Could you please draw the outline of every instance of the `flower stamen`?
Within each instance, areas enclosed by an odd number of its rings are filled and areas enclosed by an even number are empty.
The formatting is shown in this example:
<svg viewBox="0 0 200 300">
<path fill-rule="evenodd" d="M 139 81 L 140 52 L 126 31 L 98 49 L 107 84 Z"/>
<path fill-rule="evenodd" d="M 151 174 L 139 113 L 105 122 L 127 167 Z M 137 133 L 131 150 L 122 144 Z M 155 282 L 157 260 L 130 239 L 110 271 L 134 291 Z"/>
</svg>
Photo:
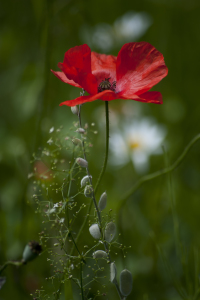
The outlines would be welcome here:
<svg viewBox="0 0 200 300">
<path fill-rule="evenodd" d="M 105 90 L 110 90 L 115 91 L 116 87 L 116 81 L 115 81 L 111 83 L 110 82 L 109 80 L 112 78 L 105 78 L 105 80 L 104 80 L 99 84 L 98 89 L 98 93 L 99 93 Z"/>
</svg>

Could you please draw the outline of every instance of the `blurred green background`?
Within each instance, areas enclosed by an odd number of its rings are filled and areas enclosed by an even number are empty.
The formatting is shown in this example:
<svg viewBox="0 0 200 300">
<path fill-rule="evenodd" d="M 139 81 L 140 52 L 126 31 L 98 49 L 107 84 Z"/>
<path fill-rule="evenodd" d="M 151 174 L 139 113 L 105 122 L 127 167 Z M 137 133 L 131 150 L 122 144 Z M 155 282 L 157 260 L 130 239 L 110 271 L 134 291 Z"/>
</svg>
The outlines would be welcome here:
<svg viewBox="0 0 200 300">
<path fill-rule="evenodd" d="M 21 259 L 23 248 L 30 239 L 39 240 L 38 234 L 42 228 L 42 219 L 35 212 L 36 207 L 31 200 L 32 192 L 28 175 L 33 170 L 30 162 L 32 154 L 39 147 L 44 147 L 49 137 L 49 130 L 51 126 L 69 128 L 76 119 L 67 106 L 59 107 L 59 103 L 79 96 L 79 89 L 60 82 L 49 70 L 58 70 L 57 63 L 63 60 L 64 54 L 69 48 L 86 43 L 91 47 L 92 51 L 116 55 L 124 43 L 135 41 L 147 41 L 156 47 L 164 56 L 170 74 L 153 89 L 161 92 L 163 96 L 163 105 L 146 104 L 129 101 L 129 116 L 122 112 L 122 101 L 118 100 L 109 103 L 112 115 L 116 114 L 120 123 L 133 119 L 139 110 L 138 118 L 153 117 L 156 122 L 165 126 L 167 133 L 165 143 L 170 163 L 174 162 L 192 138 L 199 133 L 199 122 L 200 104 L 199 97 L 200 67 L 199 57 L 200 49 L 200 37 L 199 33 L 200 23 L 200 0 L 142 0 L 138 1 L 104 0 L 71 1 L 61 0 L 28 0 L 14 1 L 9 0 L 0 2 L 0 66 L 1 70 L 0 77 L 0 137 L 1 141 L 0 156 L 0 265 L 10 259 Z M 191 294 L 183 299 L 200 299 L 192 296 L 198 288 L 199 252 L 200 202 L 200 168 L 199 155 L 200 143 L 196 143 L 181 165 L 172 175 L 172 192 L 176 201 L 175 212 L 176 226 L 174 226 L 167 176 L 163 176 L 144 184 L 134 195 L 121 205 L 120 199 L 141 175 L 134 170 L 131 162 L 120 168 L 116 168 L 110 164 L 98 192 L 98 197 L 105 189 L 109 197 L 109 206 L 116 215 L 117 225 L 123 244 L 133 246 L 125 258 L 118 258 L 119 269 L 126 267 L 132 272 L 134 279 L 133 290 L 128 299 L 180 299 L 171 276 L 167 272 L 158 250 L 158 245 L 162 248 L 167 260 L 174 271 L 175 276 L 183 287 L 187 287 Z M 45 254 L 23 268 L 8 267 L 3 275 L 7 277 L 7 281 L 0 292 L 0 299 L 31 299 L 30 293 L 41 287 L 51 272 Z M 83 121 L 89 124 L 94 123 L 99 134 L 90 136 L 93 146 L 90 153 L 91 172 L 96 180 L 104 158 L 104 139 L 105 135 L 103 114 L 104 102 L 96 101 L 83 106 Z M 150 157 L 149 173 L 165 167 L 164 155 Z M 181 264 L 181 256 L 175 249 L 174 228 L 178 228 L 177 221 L 179 225 L 180 237 L 185 253 Z M 109 283 L 109 290 L 115 287 Z"/>
</svg>

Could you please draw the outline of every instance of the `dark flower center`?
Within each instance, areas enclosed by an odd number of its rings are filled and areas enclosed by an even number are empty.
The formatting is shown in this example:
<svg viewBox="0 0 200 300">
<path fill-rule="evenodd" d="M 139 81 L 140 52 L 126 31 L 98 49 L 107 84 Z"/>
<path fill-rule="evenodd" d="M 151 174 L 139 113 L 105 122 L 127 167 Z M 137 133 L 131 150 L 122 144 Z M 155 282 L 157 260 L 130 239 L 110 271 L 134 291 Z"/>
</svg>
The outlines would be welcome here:
<svg viewBox="0 0 200 300">
<path fill-rule="evenodd" d="M 105 78 L 105 80 L 104 80 L 100 83 L 98 87 L 98 91 L 99 93 L 105 90 L 110 90 L 115 91 L 116 87 L 116 81 L 115 81 L 111 83 L 110 82 L 109 80 L 112 78 Z"/>
</svg>

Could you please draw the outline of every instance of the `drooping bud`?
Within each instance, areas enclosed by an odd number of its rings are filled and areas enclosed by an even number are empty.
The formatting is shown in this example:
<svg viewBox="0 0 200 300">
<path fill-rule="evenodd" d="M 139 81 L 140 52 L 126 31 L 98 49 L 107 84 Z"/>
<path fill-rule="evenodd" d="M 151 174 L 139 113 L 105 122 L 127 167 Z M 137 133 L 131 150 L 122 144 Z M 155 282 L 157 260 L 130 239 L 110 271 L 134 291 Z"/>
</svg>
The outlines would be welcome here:
<svg viewBox="0 0 200 300">
<path fill-rule="evenodd" d="M 78 107 L 76 106 L 75 106 L 71 107 L 71 109 L 72 113 L 78 115 L 79 111 L 78 112 Z"/>
<path fill-rule="evenodd" d="M 90 226 L 89 231 L 92 236 L 96 239 L 100 239 L 101 235 L 101 234 L 98 224 L 94 224 Z"/>
<path fill-rule="evenodd" d="M 93 189 L 91 185 L 86 185 L 85 190 L 84 188 L 84 193 L 85 197 L 92 198 L 93 194 Z"/>
<path fill-rule="evenodd" d="M 23 252 L 23 256 L 22 260 L 24 264 L 25 264 L 30 261 L 34 259 L 41 253 L 42 249 L 41 245 L 37 242 L 33 241 L 30 241 L 25 247 L 24 251 Z"/>
<path fill-rule="evenodd" d="M 101 196 L 98 204 L 99 210 L 101 211 L 106 208 L 107 200 L 107 195 L 105 191 Z"/>
<path fill-rule="evenodd" d="M 82 141 L 80 139 L 76 138 L 72 139 L 72 141 L 75 146 L 82 145 Z"/>
<path fill-rule="evenodd" d="M 116 266 L 114 262 L 113 261 L 110 265 L 110 279 L 112 283 L 115 283 L 116 281 L 117 271 Z"/>
<path fill-rule="evenodd" d="M 85 185 L 90 183 L 89 177 L 92 178 L 92 176 L 89 176 L 87 175 L 83 177 L 81 181 L 81 187 L 85 186 Z"/>
<path fill-rule="evenodd" d="M 93 258 L 96 259 L 101 259 L 105 258 L 106 259 L 108 255 L 107 254 L 105 251 L 101 250 L 98 250 L 93 253 Z"/>
<path fill-rule="evenodd" d="M 130 294 L 132 290 L 132 286 L 133 280 L 131 272 L 126 269 L 125 269 L 121 272 L 120 277 L 120 290 L 122 295 L 126 297 Z"/>
<path fill-rule="evenodd" d="M 79 128 L 75 131 L 82 134 L 86 133 L 85 132 L 85 130 L 83 128 Z"/>
<path fill-rule="evenodd" d="M 6 277 L 0 277 L 0 289 L 1 289 L 3 285 L 4 285 L 6 281 Z"/>
<path fill-rule="evenodd" d="M 76 161 L 77 164 L 82 167 L 87 168 L 88 167 L 88 163 L 85 159 L 81 158 L 77 158 Z"/>
<path fill-rule="evenodd" d="M 115 236 L 116 232 L 116 227 L 114 223 L 113 222 L 109 222 L 106 226 L 104 234 L 105 239 L 107 242 L 111 242 Z"/>
</svg>

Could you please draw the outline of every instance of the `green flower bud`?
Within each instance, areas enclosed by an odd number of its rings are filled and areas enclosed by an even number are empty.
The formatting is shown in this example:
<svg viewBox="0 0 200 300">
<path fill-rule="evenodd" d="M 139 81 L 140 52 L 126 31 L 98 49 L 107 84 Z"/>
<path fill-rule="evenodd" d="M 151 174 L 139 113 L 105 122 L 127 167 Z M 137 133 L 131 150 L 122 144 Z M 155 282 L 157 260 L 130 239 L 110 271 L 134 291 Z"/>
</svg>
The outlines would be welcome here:
<svg viewBox="0 0 200 300">
<path fill-rule="evenodd" d="M 107 200 L 107 195 L 105 191 L 101 196 L 98 204 L 99 210 L 101 211 L 106 208 Z"/>
<path fill-rule="evenodd" d="M 73 144 L 76 146 L 82 145 L 82 141 L 80 139 L 76 138 L 72 139 Z"/>
<path fill-rule="evenodd" d="M 93 258 L 96 259 L 101 259 L 105 258 L 106 260 L 107 256 L 107 253 L 105 251 L 101 250 L 98 250 L 93 253 Z"/>
<path fill-rule="evenodd" d="M 25 264 L 30 261 L 34 259 L 41 253 L 42 249 L 41 245 L 38 243 L 34 241 L 30 241 L 25 247 L 24 251 L 23 252 L 23 256 L 22 260 L 24 264 Z"/>
<path fill-rule="evenodd" d="M 117 271 L 116 266 L 114 262 L 113 261 L 110 265 L 110 279 L 112 283 L 115 283 L 116 281 Z"/>
<path fill-rule="evenodd" d="M 75 131 L 82 134 L 86 133 L 85 132 L 85 130 L 83 128 L 79 128 Z"/>
<path fill-rule="evenodd" d="M 71 109 L 72 113 L 78 115 L 79 111 L 78 112 L 78 107 L 76 106 L 75 106 L 71 107 Z"/>
<path fill-rule="evenodd" d="M 89 177 L 92 178 L 92 176 L 89 176 L 87 175 L 83 177 L 81 181 L 81 187 L 85 186 L 85 185 L 90 183 Z"/>
<path fill-rule="evenodd" d="M 114 223 L 113 222 L 109 222 L 106 226 L 104 234 L 105 239 L 107 242 L 111 242 L 115 236 L 116 232 L 116 227 Z"/>
<path fill-rule="evenodd" d="M 92 198 L 93 194 L 93 189 L 91 185 L 86 185 L 85 190 L 84 188 L 84 193 L 85 197 Z"/>
<path fill-rule="evenodd" d="M 88 163 L 85 159 L 81 158 L 77 158 L 76 161 L 77 164 L 82 167 L 87 168 L 88 167 Z"/>
<path fill-rule="evenodd" d="M 89 231 L 93 238 L 94 237 L 96 239 L 100 239 L 101 238 L 101 234 L 98 224 L 94 224 L 90 226 Z"/>
<path fill-rule="evenodd" d="M 132 286 L 133 280 L 131 272 L 126 269 L 125 269 L 121 272 L 120 277 L 120 290 L 122 295 L 126 297 L 130 294 L 132 290 Z"/>
<path fill-rule="evenodd" d="M 1 289 L 3 285 L 4 285 L 6 281 L 6 277 L 0 277 L 0 289 Z"/>
</svg>

